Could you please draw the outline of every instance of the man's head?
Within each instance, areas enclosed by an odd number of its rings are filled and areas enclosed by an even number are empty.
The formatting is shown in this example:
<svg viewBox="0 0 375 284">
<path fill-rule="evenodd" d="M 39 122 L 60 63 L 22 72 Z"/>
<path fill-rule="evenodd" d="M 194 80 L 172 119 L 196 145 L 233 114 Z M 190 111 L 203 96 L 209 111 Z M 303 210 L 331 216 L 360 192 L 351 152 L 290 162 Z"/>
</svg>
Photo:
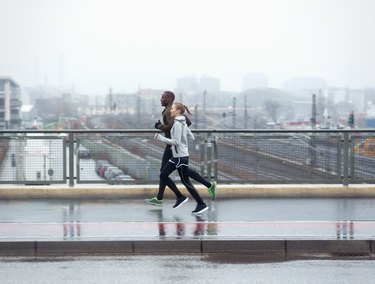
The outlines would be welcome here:
<svg viewBox="0 0 375 284">
<path fill-rule="evenodd" d="M 162 95 L 161 99 L 160 99 L 162 107 L 163 106 L 167 106 L 172 103 L 173 103 L 173 102 L 175 98 L 175 96 L 173 92 L 169 91 L 165 91 Z"/>
</svg>

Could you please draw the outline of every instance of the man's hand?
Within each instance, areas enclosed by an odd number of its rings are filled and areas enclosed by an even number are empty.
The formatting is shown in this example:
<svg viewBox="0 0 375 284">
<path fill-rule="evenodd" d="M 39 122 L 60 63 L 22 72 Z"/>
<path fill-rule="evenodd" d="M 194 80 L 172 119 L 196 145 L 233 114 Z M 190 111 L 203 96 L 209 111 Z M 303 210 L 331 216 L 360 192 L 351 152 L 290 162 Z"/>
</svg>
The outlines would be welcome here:
<svg viewBox="0 0 375 284">
<path fill-rule="evenodd" d="M 157 132 L 154 136 L 154 139 L 158 139 L 157 138 L 159 134 Z"/>
<path fill-rule="evenodd" d="M 162 124 L 159 119 L 158 122 L 156 122 L 154 127 L 157 129 L 160 129 L 160 127 Z"/>
</svg>

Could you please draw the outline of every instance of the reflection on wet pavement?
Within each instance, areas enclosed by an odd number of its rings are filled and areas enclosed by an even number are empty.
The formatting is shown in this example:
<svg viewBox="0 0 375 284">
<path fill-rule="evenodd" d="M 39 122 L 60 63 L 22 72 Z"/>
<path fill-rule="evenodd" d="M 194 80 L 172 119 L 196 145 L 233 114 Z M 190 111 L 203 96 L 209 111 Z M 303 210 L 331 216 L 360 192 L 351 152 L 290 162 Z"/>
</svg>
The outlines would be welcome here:
<svg viewBox="0 0 375 284">
<path fill-rule="evenodd" d="M 79 203 L 77 202 L 71 202 L 68 207 L 63 209 L 63 238 L 66 240 L 79 239 L 81 235 L 81 225 L 79 219 L 80 221 Z"/>
<path fill-rule="evenodd" d="M 251 257 L 226 254 L 221 256 L 216 254 L 207 256 L 181 255 L 164 255 L 120 256 L 60 257 L 48 258 L 44 257 L 38 258 L 33 257 L 27 258 L 0 258 L 0 269 L 2 273 L 2 283 L 52 283 L 56 284 L 75 283 L 190 283 L 214 283 L 218 284 L 237 283 L 266 283 L 289 284 L 312 283 L 326 284 L 339 283 L 357 283 L 366 284 L 374 283 L 372 276 L 375 266 L 375 260 L 327 260 L 323 259 L 290 261 L 280 258 Z"/>
<path fill-rule="evenodd" d="M 143 200 L 130 199 L 128 200 L 52 200 L 0 201 L 0 240 L 31 240 L 55 239 L 64 240 L 113 239 L 117 240 L 152 239 L 282 239 L 299 239 L 360 240 L 364 239 L 371 240 L 375 238 L 375 199 L 247 199 L 219 200 L 211 203 L 209 211 L 197 216 L 191 214 L 192 203 L 188 203 L 177 210 L 172 208 L 173 202 L 167 202 L 163 208 L 153 208 L 143 204 Z"/>
<path fill-rule="evenodd" d="M 207 218 L 198 215 L 194 216 L 196 221 L 193 226 L 194 228 L 192 233 L 186 232 L 186 227 L 192 227 L 191 224 L 188 225 L 182 220 L 177 216 L 174 216 L 174 222 L 165 222 L 163 216 L 163 209 L 152 209 L 148 211 L 157 217 L 157 222 L 159 234 L 160 239 L 165 239 L 168 237 L 179 239 L 182 239 L 187 236 L 191 236 L 199 238 L 205 235 L 217 235 L 217 223 L 207 222 Z"/>
<path fill-rule="evenodd" d="M 343 221 L 336 223 L 337 239 L 347 240 L 348 239 L 354 239 L 354 222 L 352 221 Z"/>
<path fill-rule="evenodd" d="M 255 222 L 210 222 L 199 218 L 194 222 L 182 222 L 178 221 L 172 222 L 113 222 L 109 223 L 97 222 L 74 222 L 70 221 L 63 223 L 0 223 L 0 239 L 4 240 L 8 239 L 36 239 L 34 240 L 51 239 L 77 240 L 100 239 L 160 239 L 325 239 L 332 240 L 336 239 L 351 240 L 375 239 L 375 222 L 355 222 L 351 221 L 327 222 L 323 222 L 319 221 L 315 222 Z"/>
</svg>

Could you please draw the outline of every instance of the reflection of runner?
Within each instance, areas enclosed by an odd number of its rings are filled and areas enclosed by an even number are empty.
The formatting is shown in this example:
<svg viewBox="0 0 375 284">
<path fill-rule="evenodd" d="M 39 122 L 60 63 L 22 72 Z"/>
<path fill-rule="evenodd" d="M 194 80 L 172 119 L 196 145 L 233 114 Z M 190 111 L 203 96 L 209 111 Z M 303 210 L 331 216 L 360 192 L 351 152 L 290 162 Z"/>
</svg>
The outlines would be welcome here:
<svg viewBox="0 0 375 284">
<path fill-rule="evenodd" d="M 185 234 L 185 225 L 179 218 L 175 217 L 176 225 L 176 234 L 178 239 L 182 238 Z"/>
<path fill-rule="evenodd" d="M 354 239 L 354 225 L 353 221 L 347 220 L 349 221 L 341 221 L 336 223 L 336 231 L 337 239 Z"/>
<path fill-rule="evenodd" d="M 207 235 L 215 235 L 219 234 L 217 232 L 218 230 L 217 226 L 218 228 L 218 223 L 216 222 L 209 222 L 207 225 Z"/>
<path fill-rule="evenodd" d="M 165 225 L 163 221 L 163 211 L 159 209 L 155 210 L 152 210 L 149 212 L 156 213 L 158 221 L 158 230 L 159 238 L 164 239 L 166 235 L 166 230 Z"/>
<path fill-rule="evenodd" d="M 194 231 L 194 236 L 196 236 L 196 237 L 204 235 L 205 227 L 205 223 L 203 223 L 207 220 L 205 220 L 199 216 L 196 216 L 196 227 Z"/>
<path fill-rule="evenodd" d="M 165 224 L 161 222 L 159 222 L 158 225 L 159 232 L 159 236 L 161 239 L 165 238 L 166 235 Z"/>
<path fill-rule="evenodd" d="M 165 239 L 167 235 L 167 225 L 164 221 L 163 215 L 163 211 L 159 209 L 157 210 L 152 210 L 148 211 L 151 213 L 155 213 L 157 217 L 158 225 L 158 230 L 159 238 L 161 239 Z M 185 231 L 186 231 L 184 222 L 182 221 L 177 217 L 175 217 L 175 228 L 176 238 L 179 239 L 183 238 L 185 235 Z"/>
<path fill-rule="evenodd" d="M 159 209 L 156 209 L 147 211 L 151 214 L 156 216 L 157 226 L 158 235 L 160 239 L 165 239 L 168 237 L 170 238 L 183 239 L 187 237 L 199 238 L 206 235 L 217 235 L 217 222 L 207 222 L 206 216 L 199 215 L 195 215 L 195 222 L 188 222 L 181 219 L 177 215 L 173 217 L 174 222 L 171 222 L 164 219 L 163 214 L 163 210 Z"/>
</svg>

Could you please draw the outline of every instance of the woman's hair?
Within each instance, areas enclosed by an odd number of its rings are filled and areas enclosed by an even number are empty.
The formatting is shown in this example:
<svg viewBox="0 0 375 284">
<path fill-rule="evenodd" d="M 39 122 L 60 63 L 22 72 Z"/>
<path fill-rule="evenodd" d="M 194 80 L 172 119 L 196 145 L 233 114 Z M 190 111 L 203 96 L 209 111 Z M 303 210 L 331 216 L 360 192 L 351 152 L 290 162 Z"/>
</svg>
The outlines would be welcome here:
<svg viewBox="0 0 375 284">
<path fill-rule="evenodd" d="M 191 113 L 188 107 L 185 105 L 181 103 L 176 102 L 174 103 L 173 104 L 177 110 L 178 109 L 180 111 L 181 115 L 183 115 L 185 111 L 189 114 L 191 115 Z"/>
</svg>

